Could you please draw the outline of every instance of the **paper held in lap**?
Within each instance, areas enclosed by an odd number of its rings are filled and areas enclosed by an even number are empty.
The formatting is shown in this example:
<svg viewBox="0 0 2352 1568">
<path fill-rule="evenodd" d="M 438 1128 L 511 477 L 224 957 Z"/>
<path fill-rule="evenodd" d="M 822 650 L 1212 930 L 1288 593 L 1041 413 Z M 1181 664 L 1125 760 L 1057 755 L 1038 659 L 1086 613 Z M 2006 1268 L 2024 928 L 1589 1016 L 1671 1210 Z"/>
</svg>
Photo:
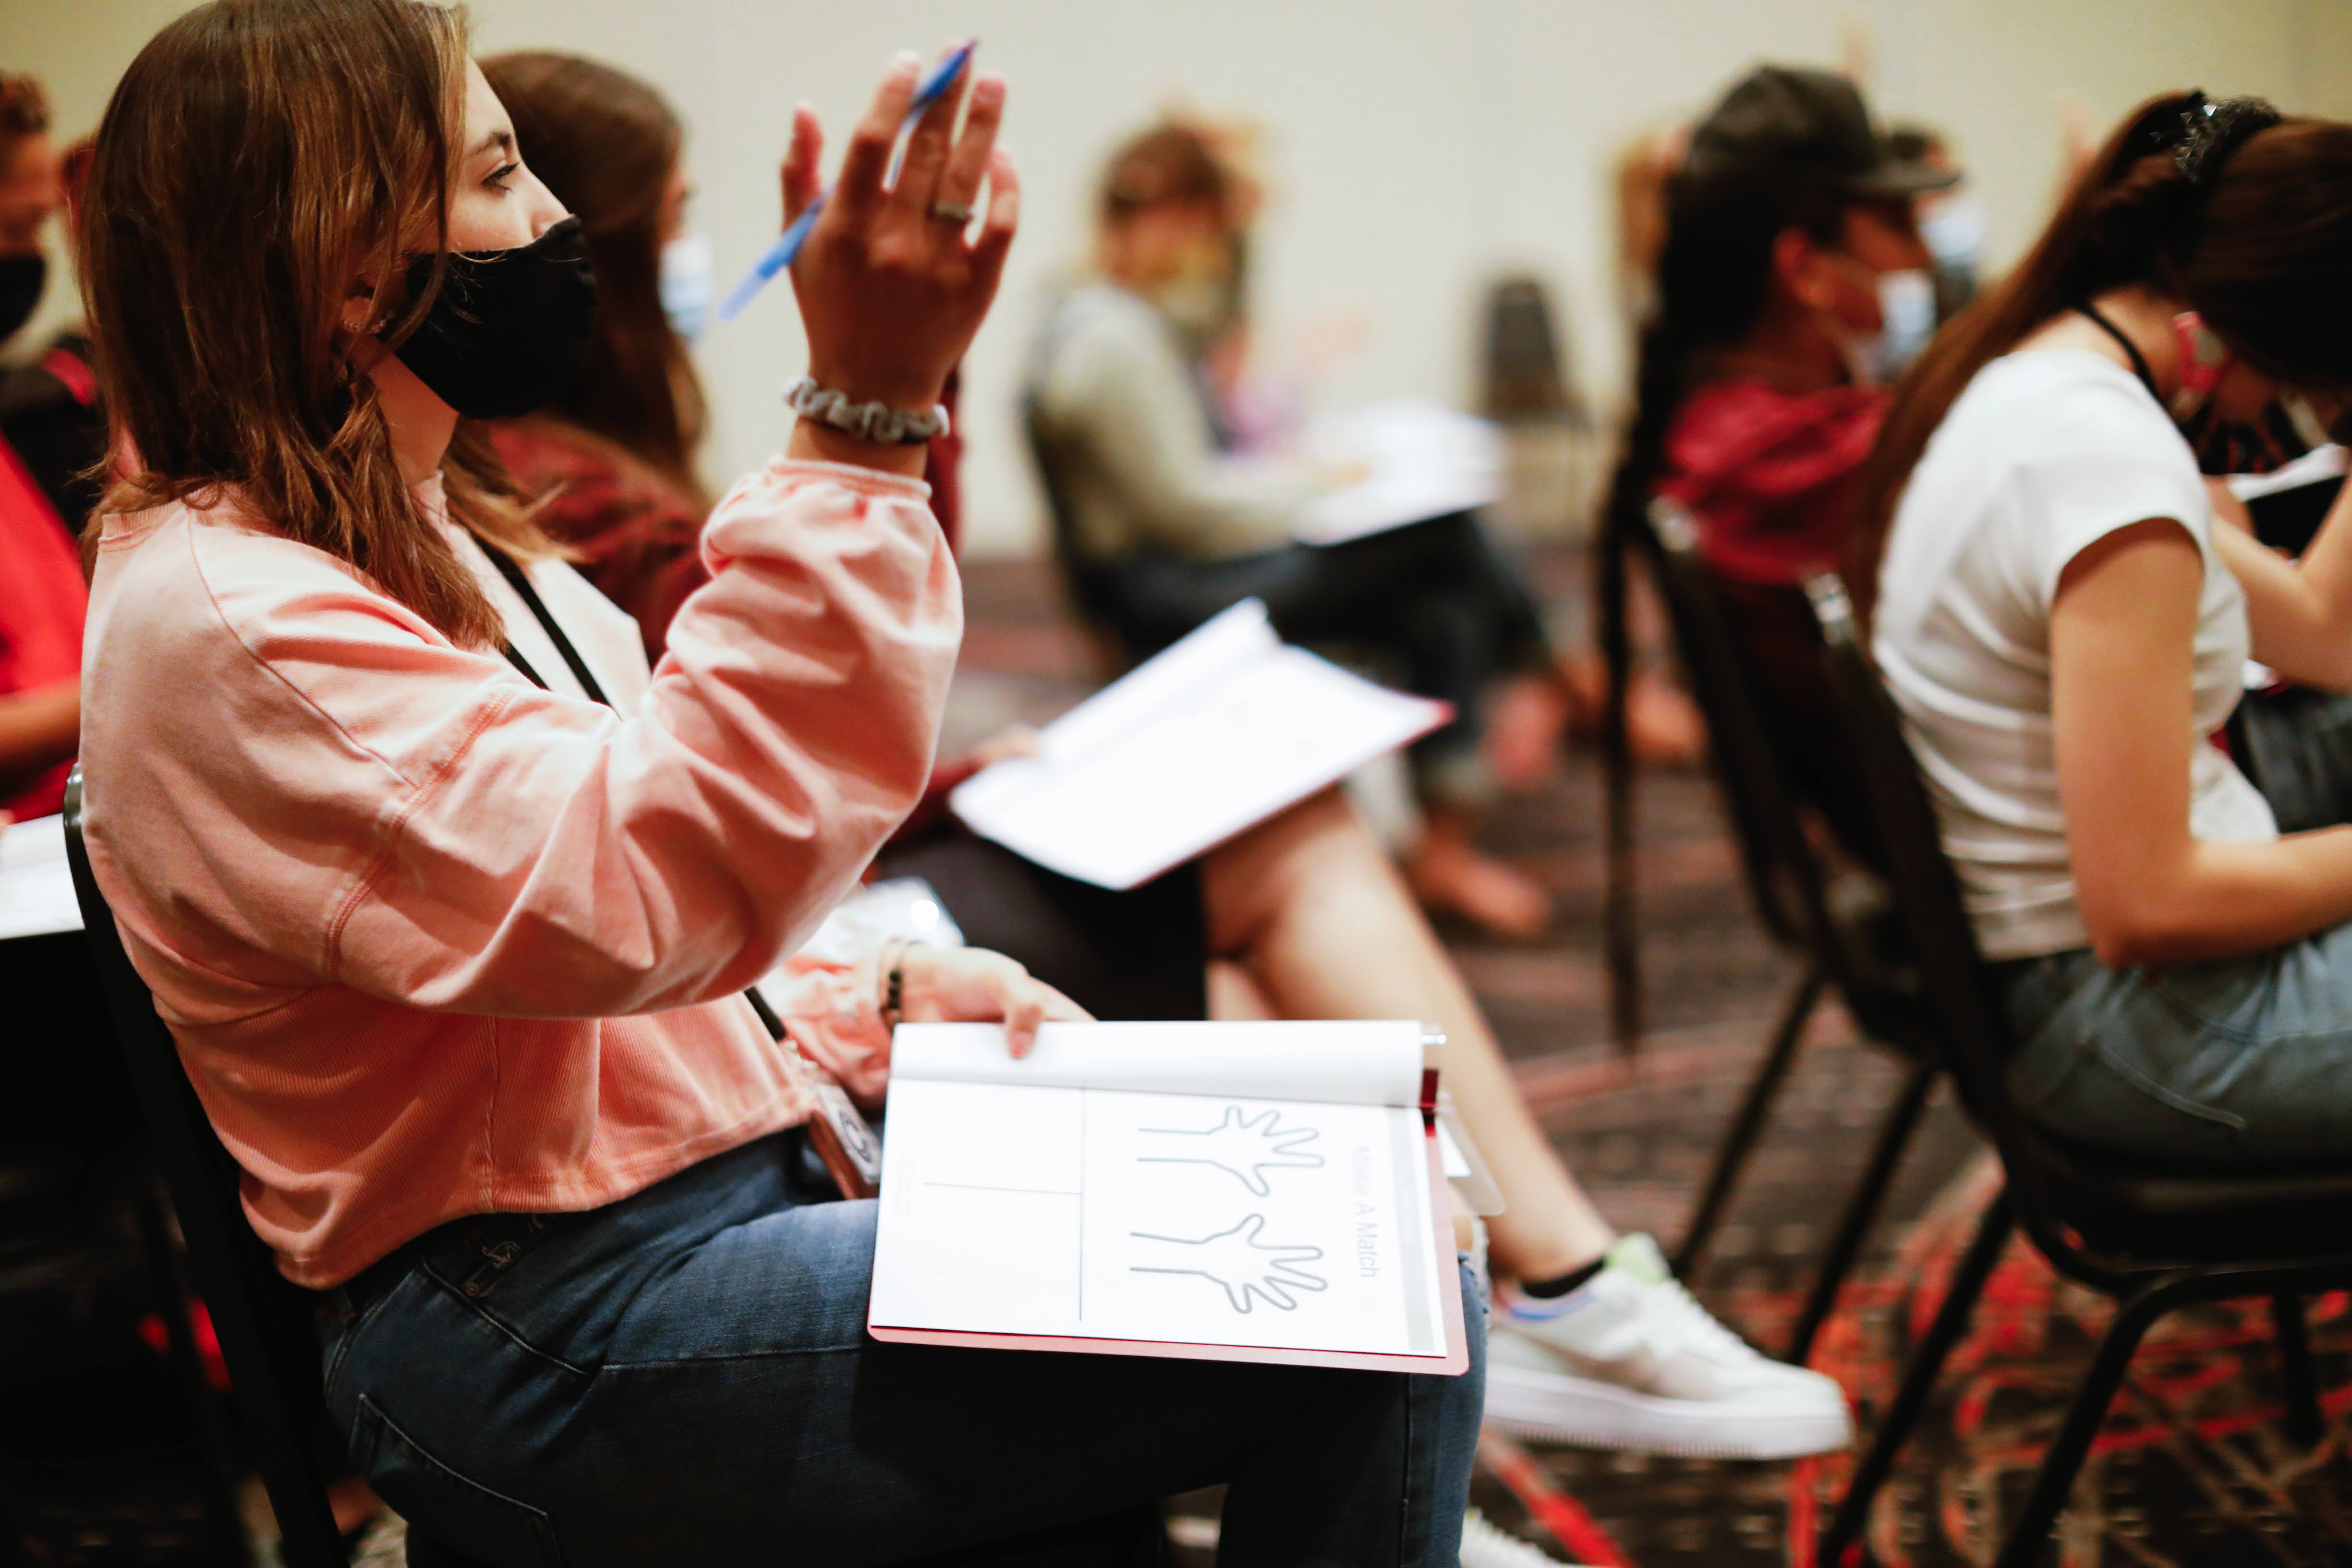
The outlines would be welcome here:
<svg viewBox="0 0 2352 1568">
<path fill-rule="evenodd" d="M 1277 638 L 1260 602 L 1245 599 L 1045 728 L 1036 755 L 1000 762 L 956 788 L 950 806 L 968 827 L 1048 869 L 1115 890 L 1135 887 L 1331 784 L 1356 768 L 1435 729 L 1451 715 L 1447 704 L 1389 690 Z"/>
<path fill-rule="evenodd" d="M 1421 521 L 1492 505 L 1502 498 L 1506 466 L 1502 440 L 1494 425 L 1424 399 L 1400 399 L 1319 418 L 1309 426 L 1302 446 L 1304 455 L 1328 467 L 1359 467 L 1364 478 L 1311 501 L 1292 531 L 1301 542 L 1331 545 Z"/>
<path fill-rule="evenodd" d="M 1453 1242 L 1424 1099 L 1423 1026 L 1410 1022 L 1046 1025 L 1028 1059 L 1011 1060 L 996 1025 L 902 1025 L 895 1039 L 868 1330 L 887 1341 L 1455 1373 L 1468 1364 Z"/>
</svg>

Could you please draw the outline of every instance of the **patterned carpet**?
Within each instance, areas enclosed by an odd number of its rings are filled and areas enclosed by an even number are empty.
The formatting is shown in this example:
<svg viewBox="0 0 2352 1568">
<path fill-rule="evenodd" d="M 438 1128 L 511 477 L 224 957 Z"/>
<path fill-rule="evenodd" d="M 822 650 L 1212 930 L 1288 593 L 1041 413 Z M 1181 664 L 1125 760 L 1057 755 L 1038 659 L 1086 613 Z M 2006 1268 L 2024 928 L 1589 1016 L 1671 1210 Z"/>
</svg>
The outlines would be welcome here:
<svg viewBox="0 0 2352 1568">
<path fill-rule="evenodd" d="M 1489 844 L 1540 876 L 1558 900 L 1559 920 L 1541 942 L 1504 945 L 1449 927 L 1445 933 L 1560 1151 L 1615 1223 L 1673 1240 L 1796 971 L 1751 920 L 1710 784 L 1697 773 L 1649 776 L 1642 788 L 1642 870 L 1649 1034 L 1630 1063 L 1603 1043 L 1607 1003 L 1599 964 L 1598 794 L 1591 758 L 1578 754 L 1559 784 L 1506 806 L 1490 826 Z M 2149 1336 L 2062 1525 L 2055 1560 L 2071 1568 L 2217 1568 L 2352 1563 L 2352 1464 L 2345 1457 L 2352 1390 L 2352 1310 L 2336 1297 L 2310 1308 L 2329 1432 L 2317 1449 L 2300 1450 L 2281 1431 L 2275 1352 L 2261 1302 L 2182 1313 Z M 1920 1568 L 1989 1563 L 2001 1520 L 2012 1518 L 2109 1310 L 2105 1299 L 2062 1283 L 2021 1244 L 2006 1257 L 1871 1528 L 1875 1561 Z M 1788 1464 L 1696 1462 L 1526 1447 L 1490 1441 L 1475 1496 L 1491 1518 L 1567 1557 L 1648 1568 L 1738 1568 L 1813 1562 L 1815 1538 L 1844 1488 L 1850 1458 Z M 0 1346 L 0 1441 L 45 1563 L 198 1563 L 187 1466 L 157 1407 L 166 1388 L 140 1353 L 89 1353 L 79 1373 L 52 1376 L 22 1338 Z M 1784 1341 L 1825 1236 L 1901 1075 L 1829 1008 L 1819 1016 L 1696 1288 L 1713 1309 L 1769 1349 Z M 1998 1178 L 1995 1168 L 1949 1104 L 1937 1102 L 1912 1148 L 1866 1259 L 1814 1358 L 1846 1384 L 1870 1429 Z M 970 635 L 950 721 L 950 745 L 1055 713 L 1087 690 L 1100 665 L 1091 643 L 1062 616 L 1051 579 L 1034 566 L 983 563 L 969 573 Z M 1199 1521 L 1180 1532 L 1187 1564 L 1212 1562 L 1212 1528 Z M 94 1277 L 119 1293 L 129 1267 L 116 1244 Z M 1573 563 L 1546 561 L 1547 587 L 1566 587 Z M 0 1267 L 0 1328 L 8 1325 L 9 1279 Z"/>
</svg>

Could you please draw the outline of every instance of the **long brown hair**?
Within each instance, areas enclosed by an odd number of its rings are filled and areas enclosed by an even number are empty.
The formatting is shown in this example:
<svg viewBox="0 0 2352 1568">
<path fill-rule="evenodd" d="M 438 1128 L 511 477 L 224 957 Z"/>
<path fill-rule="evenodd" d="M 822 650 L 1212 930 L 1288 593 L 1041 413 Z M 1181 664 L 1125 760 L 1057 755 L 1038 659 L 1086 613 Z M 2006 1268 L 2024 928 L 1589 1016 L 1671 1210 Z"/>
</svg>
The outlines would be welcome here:
<svg viewBox="0 0 2352 1568">
<path fill-rule="evenodd" d="M 1604 505 L 1608 522 L 1630 539 L 1665 467 L 1665 443 L 1680 408 L 1703 380 L 1703 364 L 1710 353 L 1737 342 L 1757 324 L 1769 304 L 1773 249 L 1780 234 L 1795 227 L 1825 247 L 1838 243 L 1852 200 L 1822 183 L 1794 177 L 1696 180 L 1679 169 L 1664 182 L 1662 238 L 1655 264 L 1654 300 L 1638 341 L 1634 409 Z"/>
<path fill-rule="evenodd" d="M 547 51 L 515 51 L 483 60 L 484 73 L 514 121 L 522 153 L 551 193 L 582 220 L 598 289 L 597 330 L 582 375 L 546 413 L 625 449 L 697 499 L 703 495 L 692 462 L 707 418 L 703 397 L 685 346 L 663 310 L 659 288 L 662 214 L 683 138 L 676 112 L 652 87 L 622 70 L 581 57 Z"/>
<path fill-rule="evenodd" d="M 1849 589 L 1865 616 L 1874 603 L 1886 538 L 1905 485 L 1944 416 L 1979 371 L 2058 314 L 2115 288 L 2144 283 L 2186 301 L 2250 365 L 2293 386 L 2342 389 L 2352 383 L 2352 124 L 2300 117 L 2277 118 L 2248 100 L 2216 106 L 2215 129 L 2233 120 L 2241 132 L 2182 156 L 2182 129 L 2205 116 L 2201 94 L 2169 93 L 2147 101 L 2127 118 L 2077 177 L 2042 236 L 2016 270 L 1940 334 L 1903 381 L 1862 479 L 1859 513 L 1844 565 Z"/>
<path fill-rule="evenodd" d="M 79 225 L 85 293 L 117 451 L 128 458 L 99 515 L 179 500 L 214 505 L 227 495 L 278 532 L 343 560 L 461 646 L 491 646 L 500 634 L 498 612 L 404 483 L 374 386 L 340 327 L 345 292 L 354 278 L 375 279 L 367 334 L 395 344 L 422 321 L 443 282 L 448 193 L 460 142 L 467 51 L 463 13 L 411 0 L 214 0 L 170 23 L 141 52 L 115 90 L 99 131 Z M 526 554 L 548 549 L 481 432 L 462 422 L 442 468 L 452 518 L 478 535 Z M 422 251 L 436 256 L 421 288 L 409 289 L 409 260 Z"/>
</svg>

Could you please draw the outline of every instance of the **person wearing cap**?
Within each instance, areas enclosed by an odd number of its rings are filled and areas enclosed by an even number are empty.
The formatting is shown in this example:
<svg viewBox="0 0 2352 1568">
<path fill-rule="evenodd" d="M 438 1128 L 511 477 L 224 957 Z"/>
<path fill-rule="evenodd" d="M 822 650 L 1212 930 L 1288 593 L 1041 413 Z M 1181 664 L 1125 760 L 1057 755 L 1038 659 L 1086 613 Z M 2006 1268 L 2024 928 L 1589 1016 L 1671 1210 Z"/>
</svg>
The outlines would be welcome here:
<svg viewBox="0 0 2352 1568">
<path fill-rule="evenodd" d="M 79 733 L 79 664 L 87 591 L 69 531 L 18 454 L 0 438 L 0 815 L 20 818 L 58 812 Z M 65 201 L 60 160 L 49 135 L 49 106 L 33 78 L 0 72 L 0 342 L 11 337 L 30 320 L 42 294 L 47 271 L 43 245 L 51 220 Z"/>
<path fill-rule="evenodd" d="M 1881 133 L 1853 83 L 1826 71 L 1766 65 L 1738 81 L 1696 128 L 1665 189 L 1665 230 L 1639 360 L 1638 405 L 1609 503 L 1622 526 L 1663 494 L 1688 507 L 1734 633 L 1755 668 L 1768 721 L 1785 739 L 1799 784 L 1851 853 L 1875 861 L 1876 839 L 1822 677 L 1803 580 L 1837 563 L 1852 521 L 1857 481 L 1888 405 L 1887 384 L 1935 332 L 1936 289 L 1916 213 L 1917 197 L 1955 184 L 1959 172 Z"/>
</svg>

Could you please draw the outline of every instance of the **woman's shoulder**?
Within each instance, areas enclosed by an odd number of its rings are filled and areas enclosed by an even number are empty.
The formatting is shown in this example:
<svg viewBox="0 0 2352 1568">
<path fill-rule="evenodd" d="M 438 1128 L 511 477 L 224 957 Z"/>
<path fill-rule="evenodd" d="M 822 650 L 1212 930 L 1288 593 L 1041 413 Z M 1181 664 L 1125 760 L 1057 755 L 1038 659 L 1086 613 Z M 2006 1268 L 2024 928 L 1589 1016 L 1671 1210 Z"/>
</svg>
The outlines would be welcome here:
<svg viewBox="0 0 2352 1568">
<path fill-rule="evenodd" d="M 1947 416 L 1943 427 L 1979 437 L 2002 454 L 2022 460 L 2122 447 L 2158 458 L 2192 460 L 2162 407 L 2132 372 L 2100 354 L 2078 348 L 2045 348 L 2014 352 L 1992 360 L 1976 374 Z"/>
<path fill-rule="evenodd" d="M 229 495 L 173 501 L 141 511 L 110 514 L 103 519 L 90 588 L 90 658 L 95 661 L 127 656 L 145 660 L 200 658 L 205 645 L 217 644 L 247 658 L 324 618 L 375 622 L 403 639 L 439 637 L 418 616 L 375 588 L 357 567 L 323 551 L 282 535 Z"/>
</svg>

